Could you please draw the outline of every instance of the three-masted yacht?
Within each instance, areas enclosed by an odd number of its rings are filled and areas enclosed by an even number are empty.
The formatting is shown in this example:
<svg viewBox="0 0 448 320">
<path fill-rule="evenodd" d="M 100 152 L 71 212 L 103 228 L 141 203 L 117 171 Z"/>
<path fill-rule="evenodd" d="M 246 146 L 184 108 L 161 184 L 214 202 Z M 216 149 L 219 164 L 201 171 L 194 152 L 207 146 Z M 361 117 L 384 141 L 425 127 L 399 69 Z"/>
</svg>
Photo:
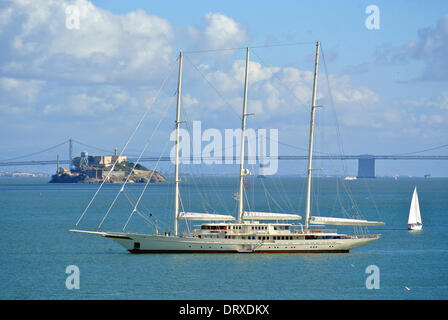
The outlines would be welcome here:
<svg viewBox="0 0 448 320">
<path fill-rule="evenodd" d="M 108 232 L 80 230 L 76 228 L 69 231 L 96 234 L 112 239 L 132 253 L 328 253 L 332 252 L 339 253 L 345 252 L 379 239 L 381 235 L 359 235 L 341 234 L 334 230 L 312 228 L 311 225 L 345 225 L 360 226 L 385 225 L 381 222 L 353 219 L 315 216 L 311 216 L 311 188 L 314 124 L 314 117 L 316 105 L 317 80 L 320 42 L 316 42 L 316 49 L 310 125 L 307 176 L 306 207 L 304 223 L 293 223 L 302 219 L 300 215 L 293 213 L 256 212 L 244 210 L 243 195 L 244 178 L 251 173 L 244 168 L 246 116 L 250 48 L 246 48 L 245 80 L 241 132 L 238 207 L 237 216 L 207 213 L 185 212 L 180 212 L 179 177 L 179 135 L 181 96 L 182 68 L 183 52 L 179 53 L 179 66 L 176 117 L 176 136 L 174 182 L 175 186 L 174 197 L 174 234 L 146 234 L 122 232 Z M 178 229 L 179 220 L 188 220 L 203 221 L 201 225 L 190 232 L 180 233 Z"/>
</svg>

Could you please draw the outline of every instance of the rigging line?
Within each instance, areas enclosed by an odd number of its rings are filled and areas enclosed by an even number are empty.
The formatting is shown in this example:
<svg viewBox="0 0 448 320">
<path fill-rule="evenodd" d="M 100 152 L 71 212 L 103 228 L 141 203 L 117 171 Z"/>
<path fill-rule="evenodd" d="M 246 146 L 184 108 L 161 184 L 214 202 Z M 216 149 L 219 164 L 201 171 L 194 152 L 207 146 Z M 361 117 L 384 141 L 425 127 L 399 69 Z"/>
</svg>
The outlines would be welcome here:
<svg viewBox="0 0 448 320">
<path fill-rule="evenodd" d="M 122 156 L 128 145 L 135 135 L 143 121 L 146 117 L 153 104 L 154 104 L 168 79 L 171 75 L 174 69 L 174 63 L 173 63 L 171 72 L 169 72 L 167 76 L 164 80 L 155 97 L 153 101 L 147 108 L 137 125 L 134 129 L 120 153 L 116 160 L 113 164 L 105 179 L 104 178 L 102 182 L 92 198 L 82 213 L 75 225 L 75 229 L 76 228 L 84 216 L 96 197 L 106 181 L 109 179 L 110 175 L 114 169 L 120 157 Z"/>
<path fill-rule="evenodd" d="M 233 48 L 229 48 L 213 49 L 198 50 L 188 51 L 183 51 L 184 54 L 193 54 L 202 53 L 215 52 L 232 51 L 244 50 L 247 48 L 245 47 L 237 47 Z"/>
<path fill-rule="evenodd" d="M 265 195 L 268 201 L 267 202 L 270 212 L 272 212 L 272 210 L 271 206 L 269 202 L 269 198 L 273 203 L 277 208 L 278 208 L 280 212 L 286 212 L 283 208 L 275 199 L 264 183 L 263 178 L 261 182 L 265 191 Z M 272 183 L 275 185 L 275 182 Z M 274 177 L 273 179 L 275 179 Z"/>
<path fill-rule="evenodd" d="M 303 42 L 287 43 L 271 44 L 255 46 L 250 46 L 251 50 L 253 48 L 262 48 L 277 47 L 281 47 L 292 46 L 305 45 L 314 44 L 317 42 L 313 41 L 308 41 L 310 42 Z"/>
<path fill-rule="evenodd" d="M 251 48 L 261 48 L 278 47 L 295 46 L 309 44 L 315 44 L 315 40 L 314 42 L 309 41 L 311 42 L 304 42 L 286 43 L 270 44 L 262 45 L 248 46 Z M 235 48 L 230 48 L 210 49 L 199 50 L 189 51 L 184 51 L 184 53 L 194 53 L 192 54 L 199 53 L 215 52 L 228 51 L 244 50 L 248 47 L 233 47 Z"/>
<path fill-rule="evenodd" d="M 182 212 L 186 212 L 185 211 L 183 204 L 182 198 L 180 194 L 179 195 L 179 199 L 180 205 L 182 209 Z M 185 221 L 185 225 L 187 229 L 187 232 L 190 233 L 190 226 L 187 220 L 183 220 Z"/>
<path fill-rule="evenodd" d="M 286 207 L 292 212 L 294 212 L 294 208 L 287 195 L 286 189 L 285 189 L 281 178 L 278 178 L 278 185 L 276 181 L 273 181 L 274 187 L 276 188 L 277 192 L 280 196 L 280 197 L 285 204 Z"/>
<path fill-rule="evenodd" d="M 134 209 L 129 216 L 125 224 L 122 229 L 122 231 L 123 233 L 125 229 L 134 213 L 137 211 Z"/>
<path fill-rule="evenodd" d="M 182 212 L 185 212 L 185 209 L 183 203 L 182 198 L 179 194 L 179 198 L 181 209 L 182 207 Z"/>
<path fill-rule="evenodd" d="M 269 199 L 280 209 L 280 211 L 281 213 L 283 209 L 281 208 L 275 200 L 271 193 L 266 186 L 263 180 L 265 179 L 261 179 L 261 184 L 263 188 L 264 193 L 267 201 L 266 202 L 268 206 L 270 212 L 272 212 L 272 210 Z M 277 191 L 279 191 L 277 186 L 275 184 L 274 179 L 276 178 L 274 178 L 270 180 L 276 187 Z"/>
<path fill-rule="evenodd" d="M 253 174 L 252 179 L 250 179 L 252 183 L 252 187 L 251 191 L 252 195 L 252 205 L 255 211 L 256 208 L 255 203 L 255 172 L 255 166 L 256 165 L 252 164 L 252 170 Z"/>
<path fill-rule="evenodd" d="M 330 84 L 328 71 L 323 48 L 321 46 L 322 52 L 322 56 L 327 83 L 329 94 L 330 103 L 335 123 L 338 142 L 338 146 L 341 154 L 344 155 L 345 153 L 340 131 L 338 119 L 335 110 L 333 96 L 331 86 Z M 342 182 L 342 185 L 346 192 L 349 197 L 352 207 L 359 216 L 359 208 L 356 204 L 354 200 L 352 195 L 351 190 L 346 183 Z M 342 161 L 342 167 L 345 174 L 347 170 L 346 164 Z"/>
<path fill-rule="evenodd" d="M 217 199 L 217 202 L 214 201 L 215 205 L 213 206 L 209 201 L 210 205 L 210 208 L 212 212 L 217 212 L 216 209 L 216 203 L 219 203 L 220 207 L 219 211 L 230 212 L 228 207 L 221 193 L 222 184 L 219 184 L 216 175 L 208 175 L 207 178 L 207 182 L 210 182 L 211 188 L 210 186 L 210 192 L 207 193 L 208 194 L 211 192 Z M 212 165 L 206 164 L 206 166 L 210 166 Z M 198 168 L 196 172 L 198 172 L 200 168 Z M 218 165 L 213 165 L 213 167 L 217 166 Z M 211 189 L 212 187 L 213 189 L 212 191 Z M 202 163 L 201 166 L 202 168 Z"/>
<path fill-rule="evenodd" d="M 287 202 L 286 203 L 286 207 L 289 207 L 289 210 L 293 210 L 291 211 L 294 212 L 294 209 L 292 204 L 289 200 L 289 199 L 286 195 L 286 193 L 282 183 L 281 184 L 281 179 L 277 179 L 280 181 L 280 185 L 282 188 L 282 190 L 280 190 L 276 182 L 277 181 L 272 180 L 273 183 L 278 192 L 281 196 L 283 201 Z M 267 137 L 261 134 L 260 133 L 260 137 L 262 137 L 267 138 Z M 262 160 L 260 160 L 260 165 L 262 164 Z M 259 155 L 262 156 L 267 156 L 265 155 Z"/>
<path fill-rule="evenodd" d="M 131 199 L 131 195 L 128 192 L 128 190 L 124 190 L 123 194 L 124 194 L 128 201 L 131 205 L 133 208 L 136 202 Z M 152 217 L 151 210 L 142 204 L 139 205 L 142 207 L 143 211 L 150 213 L 150 214 Z M 140 210 L 137 211 L 141 212 Z"/>
<path fill-rule="evenodd" d="M 224 97 L 221 93 L 207 78 L 193 62 L 186 56 L 187 59 L 189 63 L 191 63 L 196 70 L 204 79 L 208 85 L 212 87 L 212 88 L 218 95 L 232 112 L 241 120 L 241 118 L 235 111 L 231 105 Z"/>
<path fill-rule="evenodd" d="M 149 226 L 153 226 L 154 228 L 155 224 L 152 221 L 143 215 L 139 210 L 135 210 L 134 212 L 133 210 L 128 220 L 122 230 L 122 232 L 124 232 L 127 225 L 131 218 L 134 213 L 136 213 L 141 217 L 143 218 L 144 222 L 148 224 Z"/>
<path fill-rule="evenodd" d="M 300 193 L 300 196 L 298 196 L 297 205 L 298 210 L 300 210 L 302 203 L 303 205 L 305 195 L 306 185 L 306 178 L 302 179 L 299 180 L 302 180 Z M 306 174 L 306 170 L 305 170 L 301 172 L 304 177 Z"/>
<path fill-rule="evenodd" d="M 247 211 L 252 211 L 251 208 L 250 202 L 249 199 L 250 201 L 249 197 L 250 195 L 248 196 L 246 191 L 245 191 L 243 187 L 243 200 L 245 200 L 247 207 Z"/>
<path fill-rule="evenodd" d="M 286 143 L 282 142 L 271 137 L 268 139 L 276 142 L 279 144 L 284 145 L 291 148 L 303 151 L 308 151 L 308 149 L 299 147 Z M 313 154 L 318 154 L 330 156 L 337 156 L 339 155 L 328 153 L 329 152 L 317 151 L 313 149 Z M 256 130 L 263 129 L 265 128 L 258 127 Z M 266 157 L 268 157 L 267 155 Z"/>
<path fill-rule="evenodd" d="M 181 208 L 182 208 L 182 212 L 186 212 L 185 211 L 183 204 L 181 195 L 179 195 L 179 199 Z M 187 229 L 187 232 L 190 233 L 190 226 L 187 220 L 183 220 L 185 221 L 185 225 Z"/>
<path fill-rule="evenodd" d="M 25 155 L 12 158 L 8 159 L 0 160 L 0 162 L 4 162 L 28 157 L 41 153 L 51 150 L 65 144 L 69 142 L 69 140 L 65 140 L 64 142 L 58 144 L 46 149 L 40 151 Z"/>
<path fill-rule="evenodd" d="M 72 141 L 77 143 L 81 145 L 86 147 L 95 149 L 101 151 L 109 153 L 114 153 L 109 150 L 107 150 L 100 148 L 90 145 L 83 143 L 74 139 L 72 139 Z"/>
<path fill-rule="evenodd" d="M 333 115 L 336 127 L 336 131 L 338 142 L 339 152 L 343 155 L 345 154 L 339 126 L 338 119 L 335 110 L 333 96 L 329 79 L 328 71 L 326 62 L 323 47 L 322 49 L 322 56 L 327 83 L 329 94 L 331 108 Z M 346 192 L 349 197 L 351 203 L 359 215 L 359 209 L 354 201 L 353 196 L 350 189 L 346 183 L 342 182 L 342 185 Z M 347 173 L 347 169 L 346 164 L 342 161 L 342 168 L 345 175 Z"/>
<path fill-rule="evenodd" d="M 329 79 L 328 71 L 326 62 L 323 48 L 321 47 L 322 57 L 324 66 L 325 74 L 326 77 L 329 94 L 331 108 L 333 115 L 335 123 L 336 128 L 336 132 L 338 140 L 338 144 L 341 154 L 344 155 L 345 153 L 340 131 L 340 128 L 336 112 L 335 111 L 333 96 L 331 87 Z M 345 173 L 346 169 L 345 165 L 344 164 L 343 167 Z"/>
<path fill-rule="evenodd" d="M 208 208 L 209 209 L 213 212 L 214 211 L 213 207 L 208 198 L 201 190 L 201 188 L 199 188 L 195 177 L 193 173 L 191 176 L 191 180 L 192 180 L 194 185 L 198 191 L 199 195 L 201 199 L 201 205 L 204 210 L 204 211 L 208 212 Z M 190 126 L 190 122 L 184 109 L 181 110 L 184 119 L 186 120 L 185 122 L 188 130 L 189 129 L 191 133 L 192 132 L 192 128 Z M 191 173 L 194 168 L 194 166 L 189 166 L 190 170 Z M 197 174 L 198 168 L 195 173 Z"/>
<path fill-rule="evenodd" d="M 261 184 L 263 188 L 265 196 L 267 201 L 266 200 L 267 207 L 268 205 L 269 212 L 272 212 L 272 210 L 269 199 L 270 195 L 263 180 L 265 179 L 261 179 Z"/>
<path fill-rule="evenodd" d="M 126 227 L 129 221 L 134 212 L 137 211 L 137 208 L 153 176 L 160 162 L 160 160 L 165 153 L 166 149 L 169 144 L 170 140 L 167 140 L 167 143 L 166 143 L 160 156 L 153 169 L 149 178 L 140 194 L 140 195 L 134 206 L 133 210 L 128 220 L 123 228 L 123 232 Z M 151 138 L 152 140 L 152 135 Z"/>
<path fill-rule="evenodd" d="M 126 190 L 123 193 L 131 205 L 134 206 L 134 203 L 131 198 L 130 200 L 130 195 L 128 194 Z M 145 221 L 146 220 L 148 221 L 153 225 L 151 226 L 155 226 L 155 225 L 152 221 L 147 218 L 143 217 Z M 162 226 L 167 227 L 167 226 L 162 220 Z M 147 207 L 143 208 L 149 212 L 151 212 L 150 211 Z M 140 210 L 135 211 L 138 213 L 141 213 Z M 158 222 L 160 222 L 159 220 Z"/>
<path fill-rule="evenodd" d="M 97 230 L 99 230 L 104 222 L 106 218 L 109 214 L 112 208 L 115 204 L 120 194 L 124 189 L 130 178 L 141 158 L 148 147 L 160 125 L 165 118 L 169 109 L 170 108 L 164 108 L 165 110 L 165 114 L 161 117 L 160 118 L 156 126 L 153 130 L 149 138 L 145 144 L 143 149 L 140 154 L 137 160 L 134 164 L 132 169 L 130 171 L 125 181 L 122 185 L 116 196 L 112 202 L 103 218 L 97 228 Z M 152 172 L 151 174 L 151 178 L 152 176 L 154 172 Z M 160 157 L 158 161 L 157 164 L 160 160 Z M 169 102 L 168 105 L 170 104 Z"/>
</svg>

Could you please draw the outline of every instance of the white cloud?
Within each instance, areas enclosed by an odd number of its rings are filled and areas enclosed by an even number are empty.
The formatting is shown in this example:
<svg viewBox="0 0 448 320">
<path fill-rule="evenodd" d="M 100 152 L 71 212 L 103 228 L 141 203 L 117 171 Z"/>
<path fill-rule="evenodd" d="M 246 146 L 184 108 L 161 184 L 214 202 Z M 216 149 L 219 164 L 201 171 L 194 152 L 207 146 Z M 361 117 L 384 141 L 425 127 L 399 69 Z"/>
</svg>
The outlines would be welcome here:
<svg viewBox="0 0 448 320">
<path fill-rule="evenodd" d="M 283 116 L 308 110 L 311 103 L 313 72 L 292 67 L 266 67 L 257 62 L 250 62 L 249 74 L 248 111 L 254 112 L 267 118 L 275 116 Z M 353 85 L 349 76 L 329 75 L 333 102 L 339 107 L 343 114 L 351 112 L 360 105 L 370 109 L 372 113 L 377 112 L 376 107 L 380 99 L 378 95 L 368 87 Z M 208 81 L 229 101 L 236 102 L 231 104 L 235 112 L 240 112 L 241 107 L 244 79 L 245 61 L 239 60 L 233 63 L 231 67 L 225 70 L 211 70 L 206 75 Z M 328 87 L 325 78 L 321 77 L 318 87 L 318 100 L 330 103 Z M 360 124 L 359 118 L 346 123 L 351 125 Z M 224 104 L 219 103 L 214 106 L 221 108 Z"/>
<path fill-rule="evenodd" d="M 69 129 L 76 126 L 94 134 L 103 126 L 116 125 L 116 131 L 128 132 L 134 121 L 153 103 L 158 87 L 167 75 L 168 65 L 174 69 L 173 78 L 151 110 L 152 122 L 164 115 L 175 100 L 174 94 L 176 77 L 175 49 L 185 42 L 194 50 L 240 47 L 250 40 L 248 28 L 225 14 L 210 12 L 204 15 L 204 27 L 191 26 L 175 27 L 166 19 L 138 10 L 118 15 L 102 9 L 85 0 L 70 1 L 17 1 L 0 10 L 1 45 L 6 53 L 0 61 L 0 91 L 1 96 L 0 113 L 11 117 L 22 115 L 21 124 L 30 122 Z M 242 50 L 221 53 L 207 52 L 204 61 L 196 55 L 188 56 L 206 78 L 206 82 L 199 76 L 185 73 L 184 83 L 182 104 L 190 116 L 189 120 L 208 118 L 218 126 L 237 127 L 241 113 L 245 63 Z M 253 56 L 250 65 L 248 103 L 248 112 L 257 115 L 248 122 L 257 126 L 299 127 L 308 125 L 313 78 L 312 63 L 307 70 L 291 66 L 281 67 L 263 65 Z M 404 110 L 391 110 L 383 104 L 378 94 L 370 87 L 357 85 L 350 76 L 329 74 L 331 92 L 341 125 L 366 129 L 387 128 L 389 124 L 399 125 L 408 119 L 418 125 L 429 124 L 440 125 L 442 112 L 427 118 Z M 80 9 L 80 29 L 66 28 L 66 8 L 69 3 Z M 325 77 L 319 76 L 318 103 L 328 107 L 330 100 Z M 447 108 L 448 95 L 422 102 L 427 106 L 436 103 Z M 207 82 L 211 83 L 215 88 L 208 87 Z"/>
<path fill-rule="evenodd" d="M 419 107 L 423 107 L 448 110 L 448 91 L 441 92 L 438 96 L 430 98 L 425 97 L 415 100 L 411 100 L 405 102 L 411 105 Z"/>
<path fill-rule="evenodd" d="M 188 93 L 182 96 L 182 106 L 188 109 L 189 108 L 193 106 L 198 104 L 198 99 L 194 97 L 190 96 L 192 95 Z"/>
<path fill-rule="evenodd" d="M 147 14 L 140 9 L 123 15 L 116 15 L 97 7 L 85 0 L 78 0 L 73 2 L 59 1 L 28 1 L 15 2 L 0 12 L 0 16 L 10 16 L 11 10 L 18 19 L 9 19 L 9 24 L 14 24 L 14 35 L 9 43 L 3 43 L 5 49 L 10 52 L 11 59 L 0 64 L 2 72 L 14 75 L 30 75 L 43 78 L 66 79 L 88 83 L 106 83 L 128 81 L 147 81 L 161 75 L 172 58 L 172 49 L 170 42 L 173 36 L 172 25 L 165 19 Z M 69 4 L 79 11 L 79 29 L 67 28 L 67 16 L 66 9 Z"/>
<path fill-rule="evenodd" d="M 423 73 L 418 80 L 448 81 L 448 74 L 446 71 L 448 68 L 448 61 L 446 58 L 448 54 L 448 15 L 445 15 L 436 23 L 435 27 L 430 27 L 419 29 L 417 39 L 401 45 L 396 46 L 389 44 L 385 44 L 377 49 L 376 56 L 379 63 L 396 65 L 409 63 L 411 60 L 424 61 L 425 68 Z"/>
<path fill-rule="evenodd" d="M 419 99 L 405 101 L 404 103 L 407 107 L 408 116 L 412 119 L 413 124 L 418 127 L 423 128 L 427 131 L 438 128 L 448 128 L 448 91 L 445 91 L 434 97 L 423 97 Z"/>
<path fill-rule="evenodd" d="M 33 80 L 23 80 L 7 77 L 0 77 L 0 86 L 4 94 L 10 93 L 23 101 L 30 102 L 34 102 L 37 97 L 41 87 L 44 85 L 45 81 Z"/>
<path fill-rule="evenodd" d="M 88 116 L 92 115 L 96 113 L 106 113 L 114 110 L 117 107 L 113 104 L 108 102 L 102 97 L 89 96 L 84 93 L 80 93 L 82 94 L 77 94 L 70 97 L 68 102 L 68 106 L 70 111 L 73 115 Z"/>
<path fill-rule="evenodd" d="M 231 48 L 235 46 L 239 46 L 249 40 L 249 38 L 245 27 L 239 23 L 223 14 L 210 12 L 205 15 L 205 20 L 207 25 L 204 31 L 205 38 L 207 43 L 210 47 L 210 49 L 214 49 Z"/>
</svg>

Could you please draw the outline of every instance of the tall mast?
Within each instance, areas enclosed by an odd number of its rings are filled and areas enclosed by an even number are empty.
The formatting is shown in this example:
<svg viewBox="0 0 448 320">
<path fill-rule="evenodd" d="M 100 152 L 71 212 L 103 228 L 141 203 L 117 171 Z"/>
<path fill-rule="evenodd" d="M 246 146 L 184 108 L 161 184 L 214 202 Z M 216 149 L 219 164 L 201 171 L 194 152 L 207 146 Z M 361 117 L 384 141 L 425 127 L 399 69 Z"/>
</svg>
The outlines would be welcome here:
<svg viewBox="0 0 448 320">
<path fill-rule="evenodd" d="M 177 236 L 178 234 L 178 226 L 179 204 L 179 181 L 180 183 L 178 172 L 179 168 L 179 136 L 180 116 L 181 94 L 182 67 L 183 56 L 183 52 L 180 50 L 179 57 L 179 69 L 178 80 L 177 99 L 176 122 L 175 120 L 176 133 L 175 164 L 175 182 L 174 205 L 174 235 Z"/>
<path fill-rule="evenodd" d="M 245 172 L 244 167 L 245 141 L 244 139 L 245 135 L 246 119 L 247 113 L 246 115 L 247 99 L 248 80 L 249 58 L 250 49 L 251 48 L 247 47 L 246 52 L 246 61 L 245 78 L 244 95 L 243 104 L 242 121 L 241 138 L 240 161 L 240 177 L 239 186 L 238 221 L 241 222 L 243 213 L 243 187 Z"/>
<path fill-rule="evenodd" d="M 311 185 L 312 163 L 313 148 L 314 124 L 314 119 L 316 104 L 317 81 L 318 69 L 318 63 L 320 42 L 318 40 L 316 43 L 316 50 L 315 65 L 313 87 L 312 99 L 311 114 L 310 126 L 309 147 L 308 161 L 307 176 L 307 183 L 306 206 L 305 229 L 307 231 L 309 226 L 311 199 Z"/>
</svg>

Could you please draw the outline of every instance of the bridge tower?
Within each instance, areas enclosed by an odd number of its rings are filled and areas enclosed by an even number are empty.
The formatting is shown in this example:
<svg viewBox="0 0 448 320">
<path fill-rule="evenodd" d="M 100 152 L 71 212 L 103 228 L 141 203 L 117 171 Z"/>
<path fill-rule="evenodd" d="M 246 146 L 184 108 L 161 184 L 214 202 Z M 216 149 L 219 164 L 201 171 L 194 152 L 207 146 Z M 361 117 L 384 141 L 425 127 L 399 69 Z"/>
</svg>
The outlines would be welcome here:
<svg viewBox="0 0 448 320">
<path fill-rule="evenodd" d="M 358 173 L 357 177 L 360 178 L 375 178 L 375 157 L 372 155 L 360 155 L 358 159 Z"/>
<path fill-rule="evenodd" d="M 69 167 L 68 165 L 70 172 L 73 168 L 73 142 L 72 138 L 69 138 L 69 162 L 70 160 Z"/>
</svg>

